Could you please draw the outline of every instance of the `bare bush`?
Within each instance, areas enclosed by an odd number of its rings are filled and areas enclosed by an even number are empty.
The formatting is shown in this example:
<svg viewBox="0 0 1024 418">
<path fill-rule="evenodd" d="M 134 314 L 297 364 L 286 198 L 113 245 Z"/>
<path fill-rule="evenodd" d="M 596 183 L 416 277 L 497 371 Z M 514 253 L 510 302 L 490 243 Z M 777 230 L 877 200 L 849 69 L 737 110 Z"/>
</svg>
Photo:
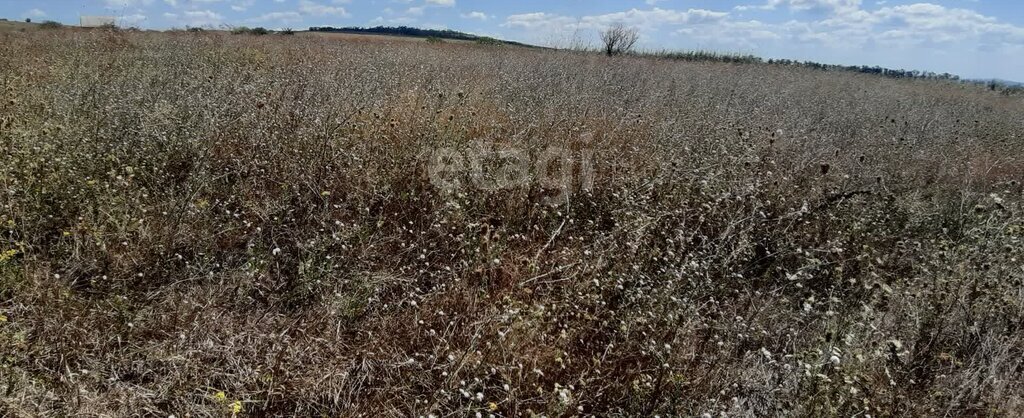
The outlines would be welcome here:
<svg viewBox="0 0 1024 418">
<path fill-rule="evenodd" d="M 639 33 L 637 29 L 628 27 L 621 23 L 617 23 L 612 25 L 600 33 L 600 38 L 604 46 L 604 52 L 609 56 L 627 53 L 632 50 L 639 38 Z"/>
</svg>

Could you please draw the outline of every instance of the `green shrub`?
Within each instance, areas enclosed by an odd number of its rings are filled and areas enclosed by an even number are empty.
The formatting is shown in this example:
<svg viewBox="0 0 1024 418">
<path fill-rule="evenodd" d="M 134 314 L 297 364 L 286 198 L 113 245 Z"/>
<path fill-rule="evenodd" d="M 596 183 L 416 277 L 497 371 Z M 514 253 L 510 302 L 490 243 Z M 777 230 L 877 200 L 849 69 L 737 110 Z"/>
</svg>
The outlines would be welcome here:
<svg viewBox="0 0 1024 418">
<path fill-rule="evenodd" d="M 264 27 L 259 27 L 251 28 L 244 26 L 232 28 L 232 34 L 241 35 L 266 35 L 272 32 Z"/>
<path fill-rule="evenodd" d="M 503 45 L 505 44 L 501 41 L 497 39 L 490 37 L 481 37 L 476 40 L 476 43 L 482 45 Z"/>
<path fill-rule="evenodd" d="M 426 43 L 438 44 L 446 42 L 441 38 L 432 36 L 426 38 Z"/>
<path fill-rule="evenodd" d="M 40 28 L 45 29 L 58 29 L 63 27 L 63 24 L 60 23 L 55 21 L 49 20 L 42 22 L 39 26 Z"/>
<path fill-rule="evenodd" d="M 763 61 L 760 57 L 750 55 L 727 53 L 713 51 L 699 50 L 694 51 L 665 51 L 653 53 L 653 55 L 661 58 L 684 61 L 707 62 L 744 63 L 759 63 Z"/>
<path fill-rule="evenodd" d="M 1005 88 L 1000 92 L 1004 95 L 1024 95 L 1024 86 L 1009 86 Z"/>
</svg>

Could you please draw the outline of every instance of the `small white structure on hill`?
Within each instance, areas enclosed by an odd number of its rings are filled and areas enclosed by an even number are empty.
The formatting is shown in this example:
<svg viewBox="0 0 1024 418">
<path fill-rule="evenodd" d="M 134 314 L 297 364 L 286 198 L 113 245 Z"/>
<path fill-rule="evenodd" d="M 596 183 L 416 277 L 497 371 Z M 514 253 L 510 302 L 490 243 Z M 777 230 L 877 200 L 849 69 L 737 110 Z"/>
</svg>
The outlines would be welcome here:
<svg viewBox="0 0 1024 418">
<path fill-rule="evenodd" d="M 94 27 L 114 26 L 116 22 L 116 18 L 112 16 L 80 16 L 80 27 Z"/>
</svg>

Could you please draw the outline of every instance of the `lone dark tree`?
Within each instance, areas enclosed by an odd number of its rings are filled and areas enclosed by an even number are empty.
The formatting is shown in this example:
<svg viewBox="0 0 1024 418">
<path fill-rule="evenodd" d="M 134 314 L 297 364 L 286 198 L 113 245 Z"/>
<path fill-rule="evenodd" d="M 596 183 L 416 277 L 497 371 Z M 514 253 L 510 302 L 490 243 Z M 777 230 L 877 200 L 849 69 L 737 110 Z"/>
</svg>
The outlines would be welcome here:
<svg viewBox="0 0 1024 418">
<path fill-rule="evenodd" d="M 625 53 L 630 51 L 638 40 L 639 36 L 638 30 L 635 28 L 628 27 L 621 23 L 617 23 L 612 25 L 600 34 L 601 40 L 604 45 L 604 51 L 609 56 Z"/>
</svg>

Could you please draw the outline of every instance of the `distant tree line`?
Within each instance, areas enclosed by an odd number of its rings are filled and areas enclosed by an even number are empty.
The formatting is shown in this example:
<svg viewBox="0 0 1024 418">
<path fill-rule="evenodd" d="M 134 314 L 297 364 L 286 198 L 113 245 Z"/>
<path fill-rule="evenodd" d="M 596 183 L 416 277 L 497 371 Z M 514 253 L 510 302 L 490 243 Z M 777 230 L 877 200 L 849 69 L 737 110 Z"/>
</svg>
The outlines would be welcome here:
<svg viewBox="0 0 1024 418">
<path fill-rule="evenodd" d="M 961 81 L 959 76 L 947 73 L 938 73 L 923 71 L 884 68 L 879 66 L 851 66 L 824 64 L 808 61 L 800 61 L 785 59 L 768 59 L 767 65 L 796 66 L 827 71 L 842 71 L 869 74 L 899 79 L 922 79 L 952 81 Z M 765 63 L 762 58 L 751 55 L 732 54 L 709 51 L 662 51 L 641 53 L 643 55 L 675 60 L 725 62 L 736 63 Z M 639 38 L 639 30 L 634 27 L 627 27 L 619 22 L 611 25 L 599 33 L 603 46 L 603 50 L 608 56 L 632 53 L 633 47 Z M 1024 91 L 1024 86 L 1009 85 L 993 80 L 991 81 L 965 81 L 977 84 L 986 84 L 989 89 L 1012 93 Z"/>
<path fill-rule="evenodd" d="M 824 71 L 841 71 L 868 74 L 898 79 L 914 79 L 947 81 L 971 84 L 982 85 L 993 91 L 997 91 L 1007 95 L 1024 94 L 1024 84 L 1017 84 L 996 80 L 979 80 L 963 79 L 958 75 L 925 71 L 893 69 L 876 66 L 852 66 L 825 64 L 809 61 L 800 61 L 785 59 L 765 59 L 752 55 L 723 53 L 711 51 L 658 51 L 654 52 L 642 53 L 644 55 L 667 59 L 689 61 L 738 63 L 745 64 L 763 64 L 801 67 Z"/>
<path fill-rule="evenodd" d="M 259 36 L 271 34 L 288 35 L 294 35 L 295 31 L 290 28 L 287 28 L 276 31 L 261 27 L 256 27 L 252 28 L 244 26 L 237 26 L 230 29 L 231 33 L 237 35 L 254 35 Z M 186 30 L 190 32 L 202 32 L 203 28 L 190 27 Z"/>
<path fill-rule="evenodd" d="M 493 38 L 475 35 L 448 29 L 425 29 L 403 26 L 394 27 L 382 26 L 363 28 L 365 27 L 338 27 L 323 26 L 319 27 L 310 27 L 308 31 L 315 32 L 325 32 L 359 34 L 402 36 L 438 39 L 472 41 L 485 44 L 501 44 L 529 47 L 533 46 L 518 42 L 499 40 Z"/>
<path fill-rule="evenodd" d="M 926 79 L 940 80 L 959 81 L 959 76 L 947 73 L 937 73 L 926 71 L 895 69 L 886 68 L 878 66 L 849 66 L 829 64 L 825 64 L 808 61 L 799 61 L 784 59 L 768 59 L 767 64 L 790 66 L 799 66 L 814 69 L 830 71 L 844 71 L 878 75 L 893 78 Z"/>
<path fill-rule="evenodd" d="M 983 85 L 994 91 L 1000 91 L 1006 94 L 1016 94 L 1024 92 L 1024 86 L 1014 86 L 995 81 L 963 80 L 954 74 L 912 70 L 893 69 L 876 66 L 850 66 L 784 59 L 765 59 L 752 55 L 723 53 L 710 51 L 660 51 L 640 54 L 674 60 L 724 62 L 750 64 L 750 63 L 801 67 L 825 71 L 841 71 L 868 74 L 898 79 L 919 79 L 952 81 Z M 406 26 L 390 27 L 386 26 L 368 27 L 339 27 L 321 26 L 308 28 L 313 32 L 327 32 L 419 37 L 438 42 L 442 40 L 454 40 L 473 41 L 484 44 L 499 44 L 531 47 L 535 46 L 512 41 L 500 40 L 447 29 L 424 29 Z M 603 52 L 609 55 L 626 54 L 632 53 L 632 46 L 637 42 L 636 29 L 614 25 L 601 33 L 601 40 L 604 45 Z"/>
<path fill-rule="evenodd" d="M 742 63 L 764 63 L 772 65 L 801 67 L 824 71 L 841 71 L 868 74 L 898 79 L 915 79 L 949 81 L 971 84 L 983 85 L 993 91 L 998 91 L 1004 94 L 1024 94 L 1024 85 L 1017 85 L 996 80 L 977 80 L 963 79 L 955 74 L 913 70 L 893 69 L 876 66 L 853 66 L 825 64 L 809 61 L 800 61 L 785 59 L 771 59 L 765 60 L 760 57 L 749 55 L 722 53 L 710 51 L 661 51 L 647 54 L 661 58 L 690 61 Z"/>
<path fill-rule="evenodd" d="M 1024 94 L 1024 85 L 1015 85 L 1006 83 L 999 80 L 980 80 L 962 79 L 960 76 L 948 73 L 938 73 L 927 71 L 893 69 L 876 66 L 851 66 L 824 64 L 807 61 L 803 62 L 785 59 L 769 59 L 767 63 L 773 65 L 781 65 L 798 66 L 827 71 L 843 71 L 869 74 L 898 79 L 915 79 L 949 81 L 986 86 L 989 90 L 998 91 L 1007 95 Z"/>
<path fill-rule="evenodd" d="M 724 53 L 709 51 L 697 50 L 699 51 L 663 51 L 651 53 L 654 56 L 666 59 L 688 61 L 742 63 L 748 64 L 753 63 L 764 63 L 763 59 L 753 55 L 748 55 Z"/>
<path fill-rule="evenodd" d="M 785 59 L 765 59 L 753 55 L 733 54 L 708 51 L 663 51 L 650 54 L 661 58 L 691 61 L 705 61 L 739 63 L 765 63 L 772 65 L 801 67 L 825 71 L 840 71 L 861 73 L 901 79 L 923 79 L 959 81 L 960 77 L 954 74 L 923 71 L 884 68 L 879 66 L 849 66 L 819 63 L 810 61 L 800 61 Z"/>
</svg>

